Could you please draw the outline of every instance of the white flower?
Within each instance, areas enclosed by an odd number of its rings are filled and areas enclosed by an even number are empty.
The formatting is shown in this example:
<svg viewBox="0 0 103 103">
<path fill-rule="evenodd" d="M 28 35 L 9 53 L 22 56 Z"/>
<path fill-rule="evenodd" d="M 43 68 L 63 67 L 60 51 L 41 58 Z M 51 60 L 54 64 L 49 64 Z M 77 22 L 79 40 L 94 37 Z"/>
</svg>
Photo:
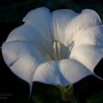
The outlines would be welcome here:
<svg viewBox="0 0 103 103">
<path fill-rule="evenodd" d="M 56 10 L 52 12 L 50 12 L 47 8 L 43 7 L 30 11 L 26 16 L 25 16 L 23 20 L 25 23 L 22 25 L 14 29 L 9 35 L 6 41 L 6 42 L 3 43 L 2 48 L 2 52 L 4 59 L 6 63 L 10 68 L 13 73 L 30 84 L 30 86 L 32 86 L 32 82 L 36 81 L 49 84 L 55 85 L 59 85 L 64 86 L 72 84 L 89 75 L 94 75 L 98 77 L 99 78 L 94 72 L 95 67 L 102 58 L 103 56 L 103 26 L 101 21 L 98 15 L 95 11 L 88 9 L 83 10 L 82 13 L 76 13 L 71 10 L 66 9 Z"/>
</svg>

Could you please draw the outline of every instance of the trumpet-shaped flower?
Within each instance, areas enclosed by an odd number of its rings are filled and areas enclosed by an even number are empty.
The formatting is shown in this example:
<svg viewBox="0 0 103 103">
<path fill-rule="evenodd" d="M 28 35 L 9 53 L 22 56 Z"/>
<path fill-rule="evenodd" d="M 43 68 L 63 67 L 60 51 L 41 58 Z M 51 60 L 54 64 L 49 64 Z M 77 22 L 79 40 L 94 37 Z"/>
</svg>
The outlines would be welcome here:
<svg viewBox="0 0 103 103">
<path fill-rule="evenodd" d="M 32 86 L 32 82 L 36 81 L 49 84 L 56 85 L 66 86 L 74 83 L 89 75 L 93 75 L 99 78 L 94 72 L 94 68 L 103 57 L 103 26 L 101 21 L 98 15 L 95 11 L 88 9 L 83 10 L 81 13 L 75 13 L 74 11 L 66 9 L 56 10 L 52 12 L 50 12 L 47 8 L 43 7 L 30 11 L 23 19 L 24 24 L 14 29 L 9 35 L 6 41 L 6 42 L 3 43 L 2 48 L 2 52 L 5 63 L 7 64 L 13 73 L 30 84 L 30 86 Z"/>
</svg>

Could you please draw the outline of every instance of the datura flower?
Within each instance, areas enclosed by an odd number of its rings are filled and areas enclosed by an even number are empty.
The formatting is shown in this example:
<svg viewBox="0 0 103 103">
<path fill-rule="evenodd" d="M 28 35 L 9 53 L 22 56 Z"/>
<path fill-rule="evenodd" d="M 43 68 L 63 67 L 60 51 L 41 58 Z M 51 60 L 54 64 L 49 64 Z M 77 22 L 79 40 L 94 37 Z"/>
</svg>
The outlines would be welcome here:
<svg viewBox="0 0 103 103">
<path fill-rule="evenodd" d="M 67 9 L 62 9 L 51 12 L 47 8 L 43 7 L 41 7 L 30 11 L 23 19 L 24 24 L 16 28 L 12 31 L 11 32 L 7 38 L 7 39 L 2 45 L 2 52 L 5 63 L 8 65 L 12 72 L 20 78 L 29 83 L 30 84 L 30 88 L 32 87 L 32 83 L 36 81 L 48 84 L 64 86 L 72 84 L 76 82 L 89 75 L 93 75 L 99 78 L 101 78 L 94 73 L 94 68 L 103 57 L 103 26 L 101 21 L 97 13 L 94 11 L 90 9 L 86 9 L 84 10 L 80 13 L 75 13 L 74 11 Z"/>
</svg>

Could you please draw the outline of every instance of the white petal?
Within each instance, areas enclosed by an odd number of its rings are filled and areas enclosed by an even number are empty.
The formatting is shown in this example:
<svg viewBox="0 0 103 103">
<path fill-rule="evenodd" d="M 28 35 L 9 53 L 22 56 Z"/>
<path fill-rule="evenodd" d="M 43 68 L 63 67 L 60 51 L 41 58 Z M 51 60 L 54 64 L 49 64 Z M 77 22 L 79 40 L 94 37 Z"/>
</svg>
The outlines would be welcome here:
<svg viewBox="0 0 103 103">
<path fill-rule="evenodd" d="M 11 69 L 14 73 L 15 74 L 22 79 L 28 82 L 29 83 L 31 83 L 33 75 L 35 71 L 39 64 L 44 63 L 45 61 L 44 55 L 41 54 L 39 50 L 39 47 L 35 47 L 37 46 L 32 44 L 33 43 L 22 41 L 13 41 L 11 42 L 7 42 L 3 44 L 2 49 L 3 56 L 6 63 Z M 44 50 L 40 51 L 43 52 L 43 51 Z"/>
<path fill-rule="evenodd" d="M 72 58 L 78 61 L 84 65 L 86 67 L 93 72 L 93 71 L 95 67 L 103 57 L 103 48 L 90 45 L 83 45 L 75 47 L 74 47 L 71 53 L 70 58 Z"/>
<path fill-rule="evenodd" d="M 80 63 L 74 60 L 70 60 L 64 59 L 66 60 L 56 61 L 50 61 L 40 65 L 40 67 L 39 65 L 34 75 L 33 80 L 34 81 L 38 81 L 44 83 L 55 85 L 59 85 L 64 86 L 72 84 L 87 76 L 92 74 L 92 72 L 91 72 L 84 66 Z"/>
<path fill-rule="evenodd" d="M 78 16 L 77 16 L 71 20 L 71 23 L 70 21 L 65 30 L 67 31 L 65 31 L 66 35 L 66 39 L 67 39 L 69 44 L 70 44 L 75 36 L 79 35 L 79 32 L 84 31 L 85 33 L 85 29 L 86 30 L 93 27 L 97 26 L 102 25 L 102 23 L 98 15 L 95 11 L 88 9 L 83 10 Z"/>
<path fill-rule="evenodd" d="M 68 58 L 63 55 L 66 54 L 67 48 L 65 47 L 67 47 L 71 44 L 74 39 L 78 37 L 79 34 L 80 36 L 80 32 L 82 35 L 85 31 L 86 30 L 93 27 L 101 25 L 102 23 L 98 15 L 95 11 L 88 9 L 86 9 L 82 11 L 83 12 L 79 14 L 75 13 L 71 10 L 59 10 L 55 11 L 52 13 L 53 17 L 52 21 L 51 25 L 52 23 L 52 30 L 54 35 L 54 39 L 57 41 L 59 41 L 65 46 L 62 46 L 62 50 L 61 50 L 63 54 L 62 53 L 63 56 L 64 58 Z"/>
<path fill-rule="evenodd" d="M 59 70 L 58 63 L 58 61 L 50 61 L 48 62 L 47 62 L 43 64 L 42 64 L 39 66 L 38 67 L 35 73 L 33 78 L 33 82 L 36 81 L 38 81 L 44 83 L 55 85 L 62 84 L 59 82 L 64 81 L 64 82 L 67 81 L 68 82 L 61 74 Z"/>
<path fill-rule="evenodd" d="M 61 60 L 59 64 L 59 68 L 61 73 L 65 78 L 68 82 L 69 80 L 69 84 L 72 84 L 77 82 L 85 77 L 89 75 L 93 75 L 94 74 L 83 65 L 79 62 L 73 59 L 69 59 L 67 60 Z M 65 84 L 68 85 L 68 83 Z"/>
<path fill-rule="evenodd" d="M 65 36 L 65 31 L 69 23 L 74 17 L 78 15 L 78 14 L 71 10 L 67 9 L 62 9 L 60 10 L 56 10 L 52 12 L 52 22 L 51 20 L 52 33 L 55 40 L 60 41 L 62 42 L 60 43 L 64 43 L 66 46 L 65 39 L 66 39 Z"/>
<path fill-rule="evenodd" d="M 65 56 L 66 52 L 67 50 L 68 52 L 68 43 L 66 38 L 67 38 L 65 33 L 66 29 L 69 29 L 67 27 L 69 23 L 74 17 L 78 15 L 78 14 L 71 10 L 67 9 L 63 9 L 59 10 L 56 10 L 52 12 L 52 15 L 51 28 L 54 39 L 54 41 L 60 41 L 61 43 L 61 51 L 62 55 L 61 53 L 62 58 L 66 58 L 66 54 Z"/>
<path fill-rule="evenodd" d="M 72 42 L 73 40 L 75 44 L 74 47 L 76 46 L 83 45 L 94 45 L 98 47 L 98 46 L 102 46 L 103 48 L 103 34 L 102 36 L 103 30 L 103 25 L 98 25 L 100 26 L 94 26 L 96 27 L 89 28 L 83 31 L 82 29 L 79 33 L 78 31 L 77 35 L 73 38 Z"/>
<path fill-rule="evenodd" d="M 21 40 L 31 41 L 31 42 L 39 44 L 43 49 L 44 47 L 44 49 L 52 58 L 52 54 L 51 51 L 53 51 L 52 44 L 53 46 L 53 41 L 52 37 L 53 38 L 51 34 L 50 23 L 51 18 L 51 14 L 49 10 L 49 9 L 42 7 L 40 8 L 38 8 L 31 11 L 25 16 L 23 20 L 25 23 L 23 25 L 16 28 L 10 33 L 6 41 L 7 42 L 12 41 L 19 40 L 23 41 Z"/>
<path fill-rule="evenodd" d="M 82 30 L 81 32 L 77 33 L 77 34 L 74 38 L 73 37 L 74 45 L 71 52 L 70 57 L 71 58 L 72 58 L 78 61 L 84 65 L 90 70 L 93 72 L 95 67 L 103 57 L 103 26 L 101 25 L 97 26 L 95 26 L 91 28 L 89 28 L 84 31 Z"/>
</svg>

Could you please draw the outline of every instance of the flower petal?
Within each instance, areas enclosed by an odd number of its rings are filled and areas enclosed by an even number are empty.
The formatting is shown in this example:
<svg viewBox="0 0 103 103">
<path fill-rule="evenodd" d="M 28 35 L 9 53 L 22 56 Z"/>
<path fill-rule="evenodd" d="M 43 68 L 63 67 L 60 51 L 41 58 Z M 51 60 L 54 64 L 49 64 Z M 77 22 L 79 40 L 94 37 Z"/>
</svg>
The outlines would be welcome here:
<svg viewBox="0 0 103 103">
<path fill-rule="evenodd" d="M 62 54 L 66 54 L 65 51 L 67 51 L 67 48 L 64 47 L 67 47 L 72 43 L 74 38 L 77 38 L 80 33 L 82 32 L 82 35 L 85 31 L 86 30 L 93 27 L 101 25 L 102 23 L 98 15 L 95 11 L 88 9 L 86 9 L 82 11 L 79 15 L 71 10 L 58 10 L 53 12 L 52 15 L 53 16 L 52 23 L 53 21 L 52 26 L 52 30 L 55 36 L 54 35 L 54 39 L 57 41 L 59 41 L 66 46 L 62 47 L 62 50 L 60 50 L 64 53 Z M 65 55 L 63 55 L 64 57 L 65 59 Z"/>
<path fill-rule="evenodd" d="M 70 56 L 70 58 L 72 58 L 78 61 L 88 68 L 90 71 L 91 69 L 92 73 L 95 67 L 103 57 L 103 48 L 90 45 L 84 45 L 80 46 L 74 47 Z"/>
<path fill-rule="evenodd" d="M 25 16 L 23 20 L 25 23 L 23 25 L 16 28 L 10 33 L 6 41 L 7 42 L 12 41 L 19 40 L 23 41 L 21 40 L 31 41 L 31 42 L 39 44 L 43 49 L 44 47 L 44 49 L 52 58 L 52 55 L 51 50 L 53 53 L 53 49 L 52 47 L 53 43 L 53 39 L 52 38 L 50 26 L 51 14 L 49 10 L 49 9 L 42 7 L 40 8 L 39 8 L 32 10 Z"/>
<path fill-rule="evenodd" d="M 65 36 L 67 36 L 65 32 L 69 23 L 74 17 L 78 15 L 78 14 L 71 10 L 67 9 L 63 9 L 59 10 L 56 10 L 52 12 L 51 28 L 51 29 L 54 39 L 54 41 L 60 41 L 62 45 L 61 46 L 61 51 L 62 55 L 61 53 L 62 58 L 66 58 L 65 53 L 66 55 L 66 51 L 68 50 L 68 43 L 66 39 L 67 37 Z"/>
<path fill-rule="evenodd" d="M 93 75 L 93 73 L 84 66 L 84 65 L 77 61 L 73 59 L 67 59 L 65 60 L 61 60 L 59 64 L 60 71 L 63 76 L 64 76 L 67 81 L 69 81 L 70 84 L 76 83 L 77 82 L 85 77 L 89 75 Z M 65 84 L 68 85 L 68 84 L 69 83 Z"/>
<path fill-rule="evenodd" d="M 68 25 L 65 30 L 67 31 L 65 31 L 66 35 L 67 39 L 68 39 L 68 43 L 71 43 L 74 37 L 80 34 L 79 33 L 79 32 L 84 31 L 90 28 L 97 26 L 102 25 L 102 23 L 98 14 L 94 11 L 90 9 L 86 9 L 84 10 L 77 16 L 73 19 L 71 21 Z"/>
<path fill-rule="evenodd" d="M 44 57 L 45 53 L 41 48 L 40 50 L 42 50 L 41 52 L 44 52 L 43 56 L 39 51 L 39 48 L 37 45 L 33 45 L 32 43 L 23 41 L 10 41 L 12 42 L 7 42 L 2 45 L 2 51 L 4 59 L 6 63 L 11 69 L 14 73 L 15 74 L 22 79 L 28 82 L 29 83 L 31 83 L 33 75 L 35 71 L 39 64 L 40 65 L 42 63 L 44 63 L 46 61 Z"/>
<path fill-rule="evenodd" d="M 87 76 L 92 74 L 92 72 L 87 69 L 87 68 L 77 61 L 72 59 L 64 59 L 66 60 L 56 61 L 50 61 L 40 65 L 40 67 L 39 65 L 35 73 L 33 78 L 33 82 L 36 81 L 38 81 L 44 83 L 55 85 L 59 85 L 64 86 L 72 84 Z"/>
<path fill-rule="evenodd" d="M 70 58 L 72 58 L 78 61 L 84 65 L 90 70 L 93 72 L 94 72 L 94 69 L 95 67 L 103 57 L 103 25 L 98 25 L 100 26 L 95 26 L 84 31 L 79 32 L 73 39 L 74 43 L 75 43 L 73 48 L 72 49 L 70 56 Z"/>
<path fill-rule="evenodd" d="M 71 10 L 67 9 L 62 9 L 60 10 L 56 10 L 52 12 L 52 19 L 51 23 L 52 33 L 55 40 L 60 41 L 60 42 L 65 44 L 66 46 L 65 38 L 66 40 L 65 35 L 65 31 L 69 23 L 74 17 L 78 15 L 78 14 Z"/>
<path fill-rule="evenodd" d="M 68 82 L 61 74 L 59 70 L 58 63 L 60 62 L 56 61 L 50 61 L 48 62 L 47 62 L 38 66 L 37 70 L 36 70 L 33 78 L 33 82 L 38 81 L 44 83 L 55 85 L 61 84 L 61 80 L 63 82 L 67 81 L 65 82 Z"/>
<path fill-rule="evenodd" d="M 100 26 L 95 26 L 91 28 L 89 28 L 84 31 L 82 30 L 79 32 L 77 34 L 73 39 L 73 40 L 75 44 L 75 46 L 84 45 L 93 45 L 98 47 L 99 46 L 103 47 L 103 34 L 102 36 L 103 30 L 103 25 L 98 25 Z"/>
</svg>

